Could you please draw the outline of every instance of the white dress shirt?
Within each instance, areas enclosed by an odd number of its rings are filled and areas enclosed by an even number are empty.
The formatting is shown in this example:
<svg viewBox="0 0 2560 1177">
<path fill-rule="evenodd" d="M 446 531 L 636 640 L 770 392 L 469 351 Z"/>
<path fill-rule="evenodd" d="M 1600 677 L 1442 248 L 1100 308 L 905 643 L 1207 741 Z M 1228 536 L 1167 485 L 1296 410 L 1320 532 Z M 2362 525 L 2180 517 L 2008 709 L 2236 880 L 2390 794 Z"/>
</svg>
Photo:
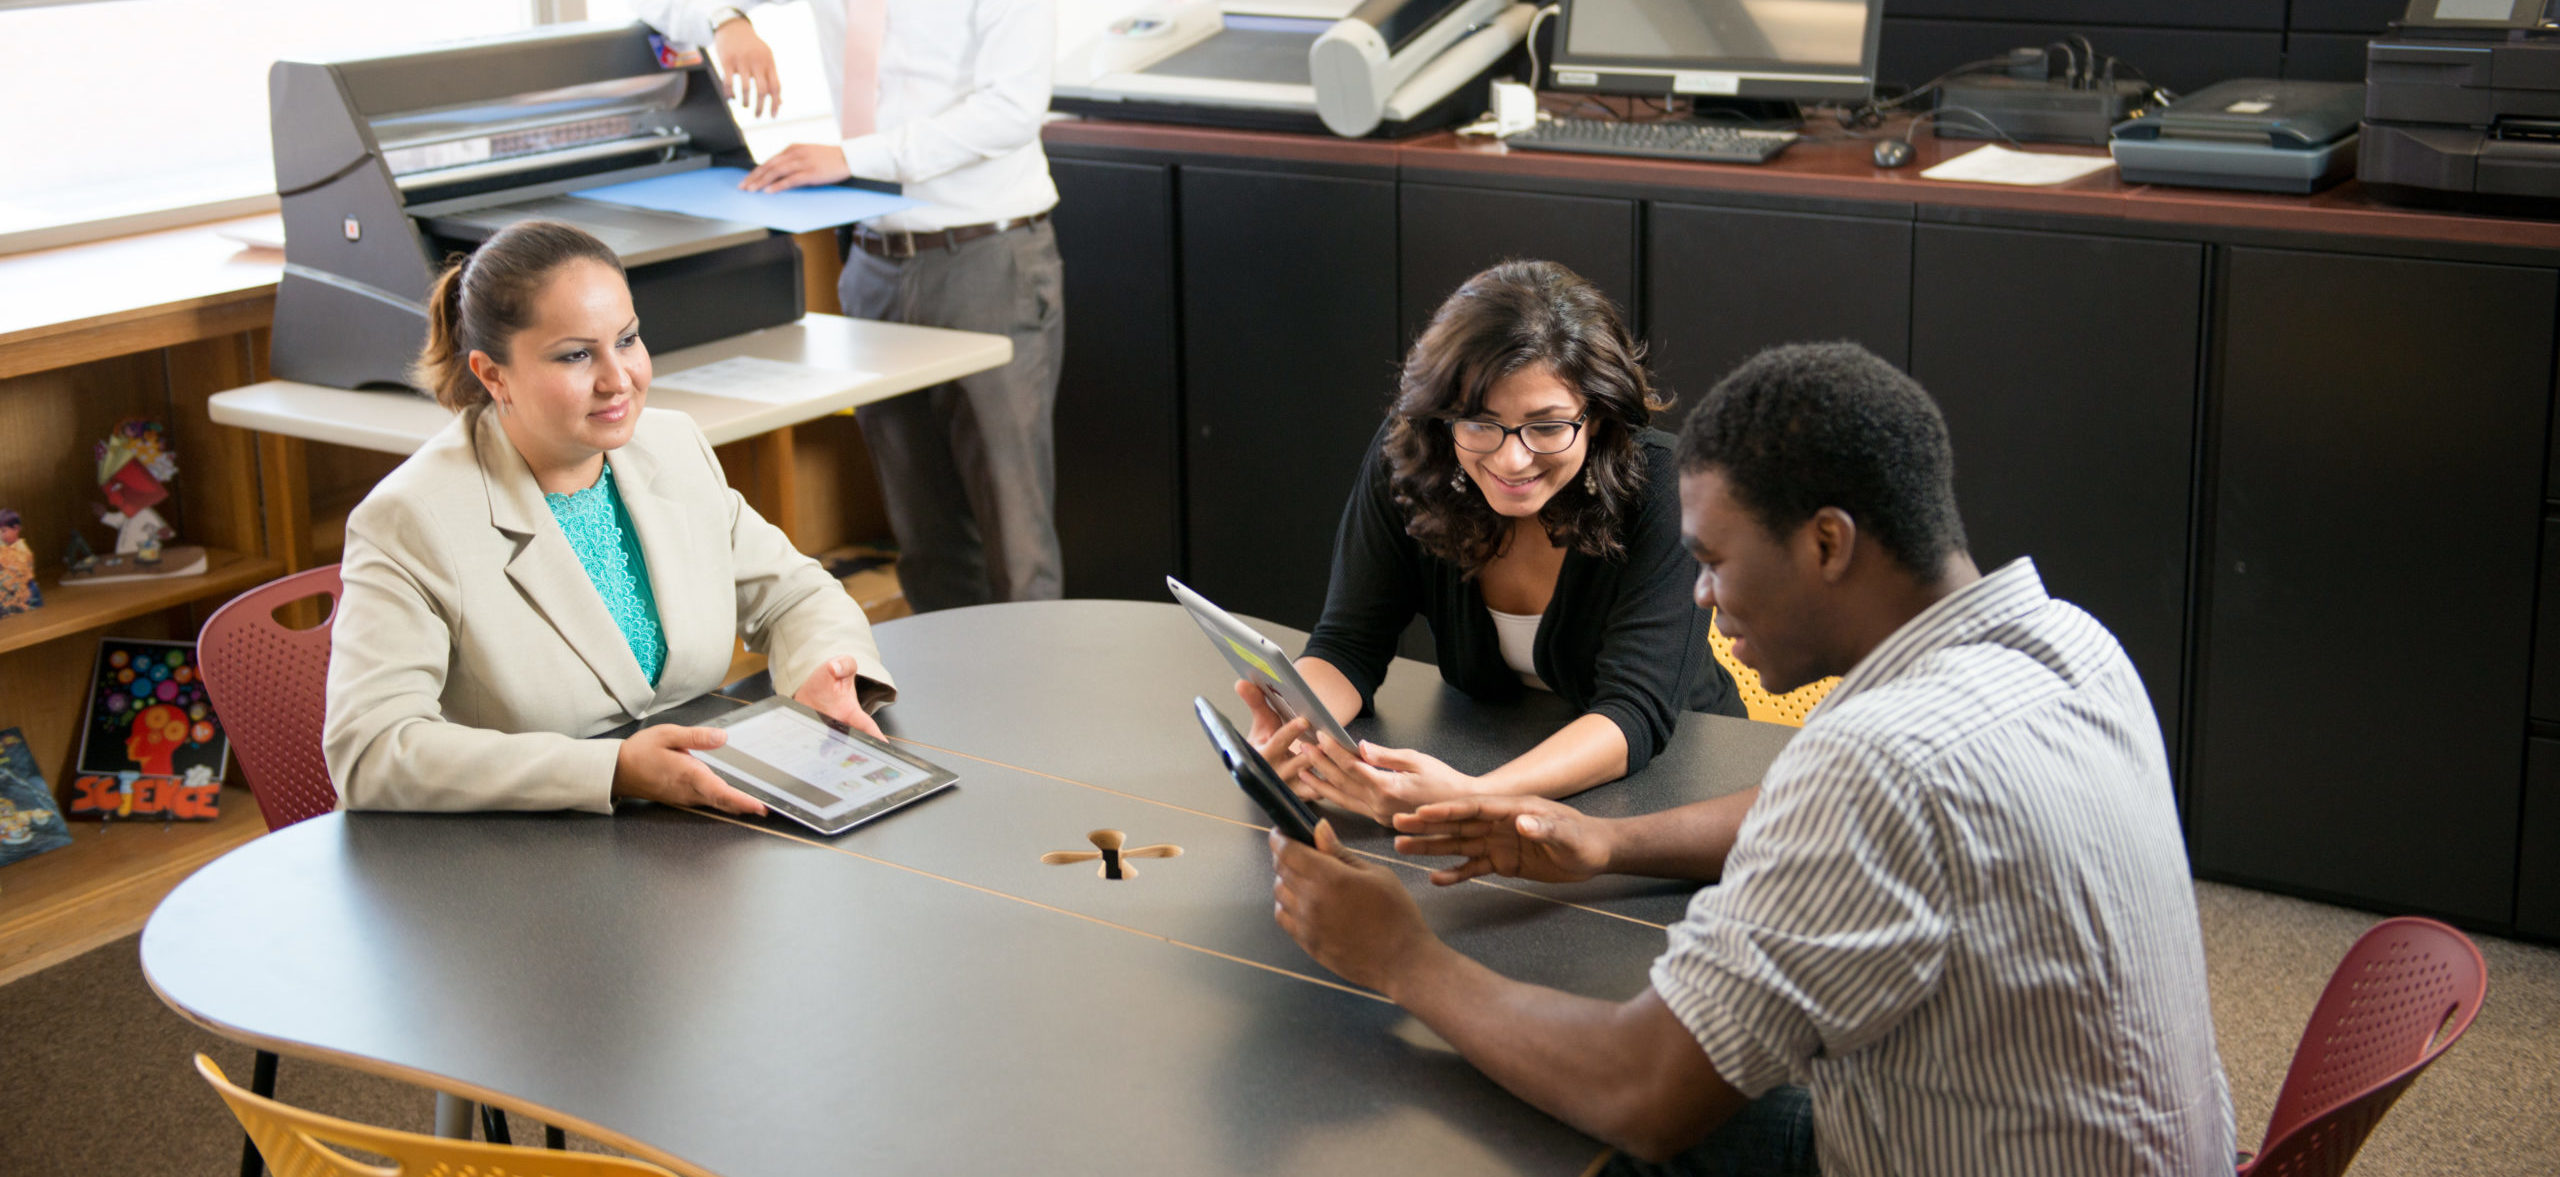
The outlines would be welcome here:
<svg viewBox="0 0 2560 1177">
<path fill-rule="evenodd" d="M 1050 209 L 1058 200 L 1038 134 L 1050 97 L 1056 36 L 1053 0 L 888 0 L 886 37 L 880 66 L 878 131 L 841 142 L 854 177 L 897 182 L 922 205 L 872 220 L 874 229 L 922 232 L 1028 216 Z M 771 0 L 633 0 L 635 14 L 673 40 L 704 47 L 713 41 L 712 17 L 723 8 L 750 10 Z M 841 109 L 846 12 L 843 0 L 808 0 L 834 110 Z"/>
<path fill-rule="evenodd" d="M 1753 1098 L 1784 1082 L 1809 1087 L 1821 1171 L 1834 1176 L 2017 1174 L 2181 1175 L 2231 1172 L 2234 1120 L 2209 1013 L 2203 947 L 2162 739 L 2143 684 L 2115 639 L 2087 613 L 2049 597 L 2024 557 L 1925 609 L 1861 661 L 1814 711 L 1768 772 L 1716 885 L 1700 891 L 1651 972 L 1654 987 L 1729 1083 Z"/>
</svg>

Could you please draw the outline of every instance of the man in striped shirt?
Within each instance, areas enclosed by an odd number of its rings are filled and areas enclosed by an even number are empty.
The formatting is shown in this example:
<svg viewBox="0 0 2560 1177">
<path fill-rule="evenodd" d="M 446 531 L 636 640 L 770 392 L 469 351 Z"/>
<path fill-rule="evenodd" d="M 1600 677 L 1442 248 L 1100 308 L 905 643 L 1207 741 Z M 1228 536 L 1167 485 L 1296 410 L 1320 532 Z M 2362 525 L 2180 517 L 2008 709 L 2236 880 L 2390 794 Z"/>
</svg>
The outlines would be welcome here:
<svg viewBox="0 0 2560 1177">
<path fill-rule="evenodd" d="M 1431 805 L 1397 820 L 1401 853 L 1464 855 L 1436 883 L 1495 873 L 1558 883 L 1610 872 L 1719 881 L 1698 893 L 1640 995 L 1616 1005 L 1503 979 L 1436 940 L 1393 873 L 1340 852 L 1327 827 L 1317 850 L 1274 837 L 1279 922 L 1322 964 L 1397 1001 L 1521 1097 L 1635 1155 L 1622 1172 L 1813 1173 L 1835 1174 L 2229 1174 L 2233 1118 L 2211 1028 L 2201 940 L 2159 729 L 2138 676 L 2112 635 L 2080 609 L 2047 597 L 2029 559 L 1981 575 L 1965 550 L 1943 420 L 1919 385 L 1854 344 L 1775 348 L 1750 360 L 1712 390 L 1684 426 L 1680 462 L 1684 539 L 1702 566 L 1696 595 L 1772 692 L 1844 675 L 1753 791 L 1639 818 L 1604 821 L 1539 798 L 1482 798 Z"/>
</svg>

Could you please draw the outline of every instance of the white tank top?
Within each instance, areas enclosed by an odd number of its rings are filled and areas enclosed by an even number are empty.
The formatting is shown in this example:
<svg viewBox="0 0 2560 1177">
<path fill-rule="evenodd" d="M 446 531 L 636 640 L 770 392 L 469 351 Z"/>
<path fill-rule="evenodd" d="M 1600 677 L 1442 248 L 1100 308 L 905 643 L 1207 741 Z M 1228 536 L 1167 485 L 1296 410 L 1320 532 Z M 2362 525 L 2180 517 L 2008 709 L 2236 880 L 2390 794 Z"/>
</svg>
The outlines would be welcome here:
<svg viewBox="0 0 2560 1177">
<path fill-rule="evenodd" d="M 1504 662 L 1517 673 L 1525 684 L 1538 690 L 1552 690 L 1535 672 L 1534 653 L 1535 639 L 1544 614 L 1514 614 L 1487 608 L 1496 629 L 1500 652 Z"/>
</svg>

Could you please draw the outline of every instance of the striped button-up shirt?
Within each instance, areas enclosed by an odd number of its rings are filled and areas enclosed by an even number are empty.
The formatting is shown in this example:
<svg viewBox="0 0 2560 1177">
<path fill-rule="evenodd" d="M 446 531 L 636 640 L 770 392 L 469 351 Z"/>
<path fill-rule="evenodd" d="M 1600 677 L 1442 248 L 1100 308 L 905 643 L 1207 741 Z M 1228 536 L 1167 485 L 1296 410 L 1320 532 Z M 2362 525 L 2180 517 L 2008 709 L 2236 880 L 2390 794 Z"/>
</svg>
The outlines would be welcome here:
<svg viewBox="0 0 2560 1177">
<path fill-rule="evenodd" d="M 2021 559 L 1935 603 L 1878 646 L 1841 681 L 1771 767 L 1716 886 L 1700 891 L 1651 973 L 1654 986 L 1729 1084 L 1755 1097 L 1785 1082 L 1810 1088 L 1820 1161 L 1825 1174 L 2230 1174 L 2233 1114 L 2212 1031 L 2200 930 L 2159 728 L 2138 675 L 2109 631 L 2075 606 L 2048 598 L 2031 562 Z"/>
</svg>

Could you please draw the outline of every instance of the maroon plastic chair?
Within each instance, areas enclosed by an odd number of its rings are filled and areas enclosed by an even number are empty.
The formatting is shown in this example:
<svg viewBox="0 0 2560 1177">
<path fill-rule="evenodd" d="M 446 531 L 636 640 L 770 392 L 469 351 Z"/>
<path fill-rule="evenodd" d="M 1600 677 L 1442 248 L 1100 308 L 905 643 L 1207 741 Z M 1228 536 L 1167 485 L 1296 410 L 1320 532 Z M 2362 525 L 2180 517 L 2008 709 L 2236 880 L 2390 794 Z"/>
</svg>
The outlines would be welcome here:
<svg viewBox="0 0 2560 1177">
<path fill-rule="evenodd" d="M 2475 945 L 2454 928 L 2432 920 L 2404 916 L 2384 921 L 2361 936 L 2334 972 L 2314 1010 L 2280 1092 L 2260 1154 L 2237 1168 L 2241 1177 L 2334 1177 L 2348 1166 L 2375 1125 L 2416 1077 L 2461 1037 L 2477 1013 L 2486 991 L 2485 965 Z"/>
<path fill-rule="evenodd" d="M 234 598 L 209 617 L 198 638 L 198 670 L 270 832 L 333 810 L 338 797 L 322 755 L 326 678 L 341 580 L 339 566 L 334 564 L 281 577 Z M 279 607 L 319 595 L 327 598 L 328 615 L 318 626 L 305 630 L 289 629 L 273 617 Z M 273 1096 L 278 1058 L 262 1048 L 254 1053 L 251 1089 L 260 1096 Z M 258 1177 L 264 1169 L 253 1139 L 243 1144 L 242 1177 Z"/>
<path fill-rule="evenodd" d="M 338 798 L 322 753 L 326 679 L 337 600 L 341 590 L 340 566 L 333 564 L 285 576 L 238 596 L 211 615 L 199 636 L 198 660 L 204 683 L 270 831 L 334 810 Z M 305 630 L 288 629 L 273 617 L 279 607 L 314 596 L 326 596 L 330 615 L 318 626 Z"/>
</svg>

